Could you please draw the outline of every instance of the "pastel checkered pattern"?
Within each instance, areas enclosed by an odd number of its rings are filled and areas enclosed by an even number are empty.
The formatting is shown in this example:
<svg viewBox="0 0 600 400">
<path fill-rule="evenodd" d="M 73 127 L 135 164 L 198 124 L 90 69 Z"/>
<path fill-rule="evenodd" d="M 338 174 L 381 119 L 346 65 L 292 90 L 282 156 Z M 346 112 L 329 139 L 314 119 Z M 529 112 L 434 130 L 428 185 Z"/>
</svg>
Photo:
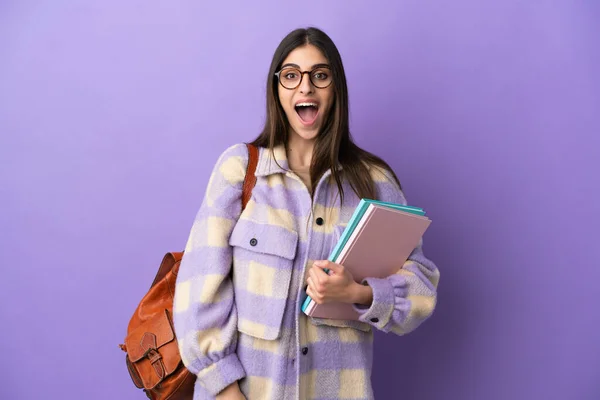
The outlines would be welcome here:
<svg viewBox="0 0 600 400">
<path fill-rule="evenodd" d="M 243 393 L 249 400 L 316 399 L 372 399 L 371 375 L 373 356 L 373 328 L 401 335 L 412 331 L 431 315 L 435 307 L 439 273 L 435 264 L 424 256 L 421 241 L 399 273 L 384 279 L 365 279 L 374 292 L 371 307 L 357 307 L 361 321 L 332 320 L 307 317 L 300 309 L 306 295 L 304 290 L 307 271 L 315 260 L 327 259 L 360 200 L 345 181 L 344 205 L 340 207 L 337 186 L 329 171 L 318 181 L 313 200 L 301 179 L 289 170 L 284 147 L 274 148 L 274 158 L 268 149 L 261 148 L 256 172 L 257 182 L 246 208 L 241 212 L 242 185 L 248 161 L 247 149 L 244 144 L 236 144 L 225 150 L 214 167 L 203 201 L 192 226 L 177 280 L 174 305 L 174 325 L 183 362 L 197 376 L 194 399 L 211 399 L 226 386 L 237 380 Z M 371 166 L 371 175 L 377 186 L 378 199 L 406 204 L 403 194 L 387 172 Z M 317 217 L 324 219 L 322 224 L 316 224 Z"/>
</svg>

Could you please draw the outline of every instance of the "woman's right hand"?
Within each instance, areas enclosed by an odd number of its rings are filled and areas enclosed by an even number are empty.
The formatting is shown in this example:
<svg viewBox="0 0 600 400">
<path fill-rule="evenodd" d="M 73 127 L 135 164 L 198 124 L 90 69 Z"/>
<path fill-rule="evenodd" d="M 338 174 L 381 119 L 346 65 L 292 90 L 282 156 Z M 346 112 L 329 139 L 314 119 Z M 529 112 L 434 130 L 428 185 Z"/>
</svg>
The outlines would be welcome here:
<svg viewBox="0 0 600 400">
<path fill-rule="evenodd" d="M 246 400 L 246 398 L 240 389 L 237 380 L 231 384 L 224 389 L 216 396 L 216 400 Z"/>
</svg>

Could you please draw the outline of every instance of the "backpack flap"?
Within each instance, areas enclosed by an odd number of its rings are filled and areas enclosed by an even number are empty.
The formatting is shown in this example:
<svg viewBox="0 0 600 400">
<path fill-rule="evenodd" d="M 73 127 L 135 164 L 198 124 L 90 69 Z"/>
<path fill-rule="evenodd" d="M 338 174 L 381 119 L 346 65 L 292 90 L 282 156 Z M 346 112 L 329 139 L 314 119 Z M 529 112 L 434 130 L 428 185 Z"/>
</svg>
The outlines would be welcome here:
<svg viewBox="0 0 600 400">
<path fill-rule="evenodd" d="M 157 313 L 150 319 L 146 321 L 128 335 L 125 340 L 129 360 L 131 364 L 130 372 L 134 381 L 141 382 L 145 389 L 152 389 L 168 376 L 173 373 L 180 363 L 180 359 L 177 342 L 167 309 Z"/>
</svg>

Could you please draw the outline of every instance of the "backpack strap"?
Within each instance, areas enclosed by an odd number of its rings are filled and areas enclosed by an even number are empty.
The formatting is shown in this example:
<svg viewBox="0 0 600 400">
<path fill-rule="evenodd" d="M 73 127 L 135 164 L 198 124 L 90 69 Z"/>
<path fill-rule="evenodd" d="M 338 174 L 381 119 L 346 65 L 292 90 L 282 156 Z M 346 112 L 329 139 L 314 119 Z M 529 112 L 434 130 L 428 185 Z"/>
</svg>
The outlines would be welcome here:
<svg viewBox="0 0 600 400">
<path fill-rule="evenodd" d="M 242 200 L 242 210 L 245 208 L 251 196 L 252 190 L 256 183 L 256 179 L 255 172 L 258 162 L 259 152 L 257 147 L 251 144 L 247 143 L 246 145 L 248 149 L 249 157 L 246 173 L 243 185 Z"/>
</svg>

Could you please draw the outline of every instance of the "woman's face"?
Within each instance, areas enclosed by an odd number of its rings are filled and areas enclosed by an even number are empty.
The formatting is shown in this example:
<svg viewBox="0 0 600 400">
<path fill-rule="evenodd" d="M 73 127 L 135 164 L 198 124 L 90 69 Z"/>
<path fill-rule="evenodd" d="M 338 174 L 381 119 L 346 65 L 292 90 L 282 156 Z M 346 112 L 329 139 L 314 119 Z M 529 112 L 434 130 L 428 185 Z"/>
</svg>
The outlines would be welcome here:
<svg viewBox="0 0 600 400">
<path fill-rule="evenodd" d="M 291 129 L 290 134 L 295 134 L 306 140 L 312 140 L 316 137 L 330 110 L 334 95 L 331 72 L 328 61 L 318 48 L 312 45 L 306 45 L 294 49 L 283 62 L 279 78 L 278 91 L 279 99 L 288 119 Z M 312 80 L 308 78 L 310 73 Z"/>
</svg>

